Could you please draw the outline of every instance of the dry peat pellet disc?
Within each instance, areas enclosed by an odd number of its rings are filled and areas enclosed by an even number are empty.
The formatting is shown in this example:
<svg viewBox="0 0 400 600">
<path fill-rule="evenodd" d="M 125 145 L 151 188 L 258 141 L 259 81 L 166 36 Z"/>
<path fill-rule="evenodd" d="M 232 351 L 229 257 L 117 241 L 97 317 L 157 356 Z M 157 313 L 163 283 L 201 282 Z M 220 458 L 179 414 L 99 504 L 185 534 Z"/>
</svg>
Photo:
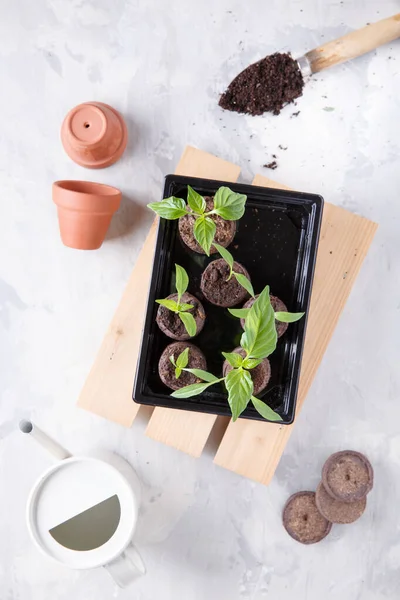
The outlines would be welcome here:
<svg viewBox="0 0 400 600">
<path fill-rule="evenodd" d="M 347 502 L 343 502 L 332 498 L 326 490 L 322 482 L 321 481 L 316 490 L 316 504 L 319 511 L 329 522 L 340 524 L 350 524 L 357 520 L 364 513 L 366 506 L 366 497 L 351 503 Z"/>
<path fill-rule="evenodd" d="M 360 453 L 348 450 L 335 453 L 330 456 L 323 466 L 322 473 L 322 481 L 325 488 L 329 495 L 333 498 L 343 502 L 354 502 L 363 499 L 373 487 L 373 469 L 368 459 Z"/>
<path fill-rule="evenodd" d="M 289 535 L 297 541 L 304 544 L 312 544 L 320 541 L 327 536 L 331 529 L 332 525 L 318 510 L 315 499 L 315 493 L 310 491 L 302 491 L 291 496 L 287 502 L 283 511 L 283 524 Z"/>
</svg>

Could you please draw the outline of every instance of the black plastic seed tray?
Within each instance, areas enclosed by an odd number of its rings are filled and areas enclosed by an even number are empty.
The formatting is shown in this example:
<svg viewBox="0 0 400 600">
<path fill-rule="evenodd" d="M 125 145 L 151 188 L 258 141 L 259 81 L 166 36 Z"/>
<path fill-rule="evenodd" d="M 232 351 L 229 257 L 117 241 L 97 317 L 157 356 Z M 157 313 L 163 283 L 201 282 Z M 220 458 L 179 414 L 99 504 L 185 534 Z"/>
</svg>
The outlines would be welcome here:
<svg viewBox="0 0 400 600">
<path fill-rule="evenodd" d="M 237 222 L 237 233 L 229 249 L 235 260 L 243 264 L 249 272 L 255 293 L 260 293 L 268 283 L 272 294 L 279 297 L 291 312 L 306 312 L 305 317 L 289 326 L 287 331 L 278 342 L 275 352 L 269 357 L 272 373 L 268 387 L 259 397 L 282 416 L 282 423 L 289 424 L 294 420 L 297 392 L 306 327 L 324 200 L 318 195 L 182 176 L 167 175 L 163 197 L 176 196 L 186 199 L 188 184 L 205 197 L 213 195 L 220 186 L 226 185 L 236 192 L 247 195 L 246 211 L 241 220 Z M 160 220 L 141 349 L 136 374 L 133 397 L 137 403 L 227 416 L 231 415 L 223 383 L 212 386 L 199 396 L 183 400 L 170 397 L 171 391 L 161 381 L 158 374 L 158 361 L 165 347 L 173 341 L 160 331 L 155 319 L 158 306 L 154 301 L 175 292 L 175 262 L 185 268 L 190 280 L 188 291 L 199 298 L 203 303 L 207 316 L 203 331 L 190 341 L 199 347 L 206 356 L 208 370 L 217 376 L 221 375 L 223 359 L 221 351 L 231 352 L 238 345 L 242 332 L 239 319 L 230 315 L 228 310 L 212 305 L 205 300 L 200 290 L 201 274 L 209 262 L 220 256 L 216 255 L 209 257 L 192 252 L 180 239 L 177 221 Z M 240 417 L 263 420 L 250 403 Z"/>
</svg>

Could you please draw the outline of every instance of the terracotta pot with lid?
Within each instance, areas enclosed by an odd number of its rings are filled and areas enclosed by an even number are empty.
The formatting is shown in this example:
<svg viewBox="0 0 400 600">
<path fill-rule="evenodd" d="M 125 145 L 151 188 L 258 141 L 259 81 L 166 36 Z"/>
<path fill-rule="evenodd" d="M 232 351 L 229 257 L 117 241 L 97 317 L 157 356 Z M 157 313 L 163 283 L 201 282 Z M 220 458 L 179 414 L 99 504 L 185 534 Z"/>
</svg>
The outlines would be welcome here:
<svg viewBox="0 0 400 600">
<path fill-rule="evenodd" d="M 69 180 L 53 182 L 53 200 L 57 206 L 58 215 L 61 238 L 64 245 L 76 249 L 90 250 L 99 248 L 102 244 L 114 213 L 119 208 L 122 194 L 117 188 L 99 183 Z"/>
</svg>

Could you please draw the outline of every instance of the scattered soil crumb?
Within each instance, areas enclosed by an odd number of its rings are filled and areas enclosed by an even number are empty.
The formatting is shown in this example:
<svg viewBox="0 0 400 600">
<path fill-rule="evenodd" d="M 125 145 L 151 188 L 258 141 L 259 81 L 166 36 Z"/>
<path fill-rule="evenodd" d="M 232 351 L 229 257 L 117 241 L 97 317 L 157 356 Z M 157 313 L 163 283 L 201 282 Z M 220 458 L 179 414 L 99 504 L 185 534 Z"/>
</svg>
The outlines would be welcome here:
<svg viewBox="0 0 400 600">
<path fill-rule="evenodd" d="M 266 168 L 274 170 L 278 167 L 276 160 L 275 160 L 265 164 L 264 163 L 263 167 Z"/>
<path fill-rule="evenodd" d="M 284 147 L 284 146 L 280 144 L 278 147 L 282 150 L 285 151 L 288 149 L 288 146 Z"/>
<path fill-rule="evenodd" d="M 298 117 L 298 115 L 299 115 L 301 111 L 299 109 L 299 111 L 292 113 L 291 117 L 290 118 L 294 117 Z"/>
<path fill-rule="evenodd" d="M 272 154 L 272 157 L 275 159 L 278 157 L 274 154 Z"/>
</svg>

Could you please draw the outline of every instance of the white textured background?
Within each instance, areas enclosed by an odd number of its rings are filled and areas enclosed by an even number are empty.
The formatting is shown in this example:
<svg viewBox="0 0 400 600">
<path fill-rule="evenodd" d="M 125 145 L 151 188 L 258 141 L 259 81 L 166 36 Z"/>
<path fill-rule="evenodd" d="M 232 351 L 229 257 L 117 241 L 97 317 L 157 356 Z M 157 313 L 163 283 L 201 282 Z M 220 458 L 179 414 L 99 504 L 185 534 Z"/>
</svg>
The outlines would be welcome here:
<svg viewBox="0 0 400 600">
<path fill-rule="evenodd" d="M 111 598 L 147 600 L 221 600 L 304 599 L 377 600 L 398 598 L 400 563 L 400 439 L 399 318 L 400 241 L 399 161 L 400 139 L 400 42 L 394 43 L 354 62 L 323 73 L 308 83 L 293 119 L 291 106 L 278 117 L 254 118 L 222 113 L 217 106 L 218 93 L 247 64 L 275 50 L 291 50 L 297 55 L 348 31 L 400 11 L 400 2 L 395 0 L 173 0 L 0 0 L 0 390 L 0 600 L 107 600 Z M 267 488 L 213 466 L 208 456 L 197 461 L 146 438 L 140 425 L 128 431 L 75 408 L 75 402 L 147 232 L 152 217 L 140 207 L 160 197 L 164 174 L 172 172 L 187 142 L 241 165 L 243 182 L 259 171 L 298 189 L 321 193 L 325 199 L 380 222 L 378 233 L 313 386 L 272 484 Z M 119 592 L 105 571 L 72 572 L 52 564 L 32 547 L 24 522 L 24 507 L 31 484 L 50 461 L 43 451 L 16 431 L 16 424 L 21 417 L 30 416 L 77 454 L 95 446 L 117 450 L 135 466 L 146 487 L 139 539 L 149 574 L 133 588 Z M 316 487 L 322 462 L 333 451 L 348 447 L 367 452 L 375 467 L 376 484 L 363 519 L 350 527 L 336 527 L 326 541 L 311 548 L 293 542 L 281 527 L 280 514 L 285 499 L 294 491 Z M 64 178 L 86 178 L 114 184 L 125 192 L 124 207 L 113 223 L 107 241 L 98 252 L 84 253 L 64 248 L 59 239 L 56 212 L 51 200 L 51 181 Z M 60 147 L 59 130 L 64 114 L 77 103 L 96 99 L 118 107 L 129 122 L 130 147 L 121 161 L 105 171 L 90 172 L 72 163 Z M 277 153 L 279 169 L 272 173 L 261 167 Z"/>
</svg>

